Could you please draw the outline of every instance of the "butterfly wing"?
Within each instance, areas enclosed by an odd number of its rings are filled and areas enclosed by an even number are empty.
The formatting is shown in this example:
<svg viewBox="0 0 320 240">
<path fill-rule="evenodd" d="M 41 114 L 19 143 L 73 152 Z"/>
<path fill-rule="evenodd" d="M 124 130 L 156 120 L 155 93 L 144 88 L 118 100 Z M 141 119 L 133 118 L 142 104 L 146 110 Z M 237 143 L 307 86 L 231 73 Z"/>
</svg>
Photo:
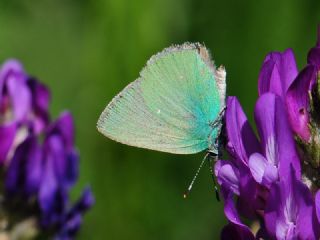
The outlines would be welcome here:
<svg viewBox="0 0 320 240">
<path fill-rule="evenodd" d="M 181 154 L 189 154 L 199 152 L 209 148 L 211 139 L 217 137 L 219 129 L 212 128 L 212 124 L 217 118 L 224 105 L 225 97 L 225 70 L 221 70 L 219 75 L 210 59 L 207 49 L 199 44 L 184 44 L 166 49 L 149 60 L 146 66 L 141 72 L 139 78 L 130 84 L 109 103 L 98 120 L 97 127 L 100 132 L 111 139 L 125 144 L 160 151 Z"/>
</svg>

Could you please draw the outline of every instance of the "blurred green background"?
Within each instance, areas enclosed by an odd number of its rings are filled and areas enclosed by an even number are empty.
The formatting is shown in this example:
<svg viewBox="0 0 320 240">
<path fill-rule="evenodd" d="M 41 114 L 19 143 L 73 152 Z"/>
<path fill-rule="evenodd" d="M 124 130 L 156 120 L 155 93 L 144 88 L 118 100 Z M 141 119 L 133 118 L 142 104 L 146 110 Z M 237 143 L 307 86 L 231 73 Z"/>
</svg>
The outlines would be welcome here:
<svg viewBox="0 0 320 240">
<path fill-rule="evenodd" d="M 79 239 L 113 239 L 118 240 L 169 239 L 218 239 L 219 232 L 226 221 L 223 215 L 223 204 L 216 201 L 208 168 L 203 169 L 189 198 L 184 201 L 182 194 L 188 185 L 203 155 L 179 156 L 128 147 L 111 141 L 100 135 L 96 130 L 96 120 L 108 101 L 130 82 L 135 79 L 149 57 L 171 44 L 198 41 L 205 44 L 211 51 L 216 63 L 225 65 L 227 70 L 228 95 L 237 95 L 251 121 L 257 90 L 257 79 L 260 67 L 265 55 L 272 50 L 283 50 L 289 47 L 293 48 L 300 68 L 305 62 L 307 51 L 316 41 L 316 25 L 320 20 L 320 1 L 289 0 L 285 1 L 269 0 L 232 1 L 176 0 L 126 0 L 36 0 L 32 1 L 0 0 L 0 58 L 1 62 L 10 57 L 18 58 L 23 62 L 28 72 L 36 76 L 48 85 L 52 92 L 51 112 L 55 118 L 63 109 L 68 109 L 73 113 L 76 123 L 77 137 L 77 145 L 81 153 L 81 172 L 80 181 L 74 192 L 75 197 L 86 183 L 90 182 L 96 197 L 96 204 L 90 213 L 86 215 L 83 227 L 79 235 Z"/>
</svg>

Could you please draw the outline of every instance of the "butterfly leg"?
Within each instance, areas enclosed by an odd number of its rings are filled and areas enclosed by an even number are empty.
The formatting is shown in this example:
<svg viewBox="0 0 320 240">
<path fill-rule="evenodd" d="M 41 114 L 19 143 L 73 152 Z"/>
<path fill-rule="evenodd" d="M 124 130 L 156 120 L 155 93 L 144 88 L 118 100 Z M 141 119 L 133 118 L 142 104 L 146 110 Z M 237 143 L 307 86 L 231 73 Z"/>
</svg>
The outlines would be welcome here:
<svg viewBox="0 0 320 240">
<path fill-rule="evenodd" d="M 219 126 L 220 124 L 221 126 L 221 122 L 223 122 L 224 115 L 225 113 L 226 107 L 224 107 L 219 113 L 219 114 L 216 119 L 212 122 L 210 124 L 211 127 L 214 128 Z"/>
<path fill-rule="evenodd" d="M 214 139 L 213 137 L 214 141 L 210 146 L 208 150 L 212 154 L 220 156 L 222 148 L 225 144 L 225 123 L 224 119 L 226 107 L 224 107 L 220 112 L 218 116 L 214 121 L 210 123 L 211 128 L 212 126 L 212 132 L 214 129 L 218 129 L 218 133 L 216 137 Z M 208 137 L 210 143 L 211 134 Z"/>
<path fill-rule="evenodd" d="M 214 185 L 214 188 L 216 196 L 217 201 L 220 201 L 220 198 L 218 186 L 215 178 L 214 171 L 213 172 L 214 165 L 217 161 L 218 159 L 218 155 L 216 154 L 211 153 L 213 152 L 207 152 L 206 156 L 204 157 L 207 159 L 209 166 L 210 171 Z"/>
</svg>

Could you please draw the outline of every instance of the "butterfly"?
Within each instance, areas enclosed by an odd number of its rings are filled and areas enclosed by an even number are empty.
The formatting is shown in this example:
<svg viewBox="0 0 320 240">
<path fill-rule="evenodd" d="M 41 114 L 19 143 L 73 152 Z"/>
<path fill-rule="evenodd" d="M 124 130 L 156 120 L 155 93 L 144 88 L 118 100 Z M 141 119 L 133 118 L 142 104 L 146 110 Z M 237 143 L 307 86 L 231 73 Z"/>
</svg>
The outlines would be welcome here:
<svg viewBox="0 0 320 240">
<path fill-rule="evenodd" d="M 206 47 L 198 43 L 183 43 L 185 44 L 172 46 L 151 57 L 140 73 L 140 77 L 122 90 L 106 107 L 98 119 L 97 128 L 102 134 L 111 139 L 128 145 L 176 154 L 192 154 L 206 150 L 208 155 L 219 156 L 221 140 L 222 120 L 225 107 L 226 91 L 226 72 L 223 66 L 216 68 Z"/>
</svg>

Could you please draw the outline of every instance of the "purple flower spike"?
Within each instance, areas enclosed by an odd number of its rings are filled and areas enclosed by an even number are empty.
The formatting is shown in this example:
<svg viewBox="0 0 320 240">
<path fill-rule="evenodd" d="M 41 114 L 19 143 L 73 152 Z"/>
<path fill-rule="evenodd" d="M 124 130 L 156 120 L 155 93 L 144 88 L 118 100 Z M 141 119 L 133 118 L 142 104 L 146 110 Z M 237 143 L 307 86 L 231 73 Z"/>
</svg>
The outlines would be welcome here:
<svg viewBox="0 0 320 240">
<path fill-rule="evenodd" d="M 265 212 L 265 222 L 267 230 L 272 237 L 279 239 L 299 239 L 303 240 L 312 239 L 318 239 L 318 234 L 316 230 L 319 226 L 314 222 L 314 214 L 312 194 L 306 186 L 298 180 L 292 167 L 291 168 L 290 174 L 280 178 L 280 182 L 275 183 L 271 188 Z"/>
<path fill-rule="evenodd" d="M 28 75 L 24 70 L 22 65 L 17 60 L 9 60 L 0 67 L 0 169 L 3 182 L 3 190 L 0 194 L 2 198 L 0 207 L 5 213 L 2 218 L 10 227 L 2 231 L 6 235 L 15 236 L 17 228 L 19 238 L 25 238 L 24 234 L 26 230 L 29 240 L 29 228 L 20 227 L 21 223 L 35 220 L 34 231 L 40 234 L 40 238 L 60 239 L 69 240 L 73 239 L 81 226 L 84 214 L 94 203 L 94 198 L 90 188 L 85 188 L 80 198 L 75 203 L 71 202 L 69 196 L 72 188 L 78 179 L 79 161 L 79 155 L 74 145 L 74 129 L 72 116 L 69 112 L 62 113 L 56 121 L 51 123 L 48 110 L 50 101 L 50 92 L 46 86 Z"/>
<path fill-rule="evenodd" d="M 255 153 L 250 156 L 249 165 L 253 176 L 257 182 L 269 188 L 271 184 L 278 179 L 278 173 L 287 175 L 289 167 L 292 164 L 299 175 L 300 171 L 300 162 L 295 147 L 295 145 L 292 133 L 288 123 L 284 105 L 280 97 L 272 93 L 266 93 L 258 99 L 255 110 L 255 117 L 259 134 L 261 138 L 261 144 L 263 148 L 263 155 Z"/>
<path fill-rule="evenodd" d="M 309 98 L 309 92 L 312 88 L 316 82 L 317 71 L 315 66 L 309 64 L 304 70 L 300 72 L 298 76 L 292 84 L 288 90 L 286 98 L 287 108 L 289 119 L 289 121 L 294 132 L 300 136 L 301 138 L 307 142 L 310 140 L 309 119 L 309 108 L 310 103 Z"/>
<path fill-rule="evenodd" d="M 273 52 L 267 55 L 265 59 L 259 75 L 258 86 L 259 96 L 265 93 L 270 92 L 274 93 L 283 98 L 285 98 L 285 94 L 287 90 L 293 81 L 297 77 L 298 72 L 293 52 L 291 49 L 288 49 L 282 53 L 278 52 Z"/>
</svg>

